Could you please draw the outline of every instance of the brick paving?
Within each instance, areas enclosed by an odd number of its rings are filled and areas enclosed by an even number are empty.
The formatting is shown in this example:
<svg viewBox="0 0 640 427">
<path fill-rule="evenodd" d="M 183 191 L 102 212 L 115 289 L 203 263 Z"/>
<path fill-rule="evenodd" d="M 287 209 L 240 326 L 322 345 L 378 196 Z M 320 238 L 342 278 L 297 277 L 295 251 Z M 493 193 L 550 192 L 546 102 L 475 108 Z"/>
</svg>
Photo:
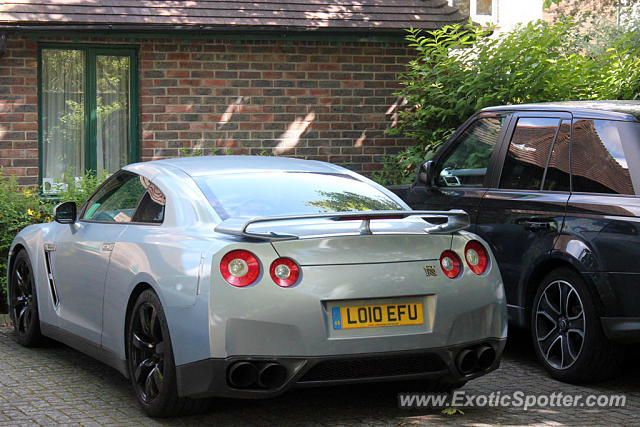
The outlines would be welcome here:
<svg viewBox="0 0 640 427">
<path fill-rule="evenodd" d="M 640 368 L 633 366 L 637 350 L 630 356 L 623 375 L 613 380 L 593 386 L 574 386 L 551 380 L 536 363 L 526 334 L 517 331 L 512 334 L 500 369 L 465 386 L 463 390 L 474 394 L 494 392 L 511 393 L 519 390 L 533 394 L 560 392 L 587 395 L 595 393 L 626 394 L 628 404 L 623 408 L 543 408 L 524 410 L 520 408 L 463 408 L 464 415 L 445 416 L 437 409 L 402 410 L 397 408 L 396 392 L 389 386 L 358 386 L 295 390 L 277 399 L 254 401 L 218 400 L 207 414 L 168 420 L 155 420 L 147 418 L 137 405 L 128 382 L 116 371 L 62 344 L 54 344 L 41 348 L 26 350 L 13 341 L 11 328 L 0 327 L 0 425 L 42 425 L 61 424 L 84 425 L 266 425 L 437 425 L 450 424 L 479 425 L 484 424 L 537 425 L 637 424 L 640 407 Z"/>
</svg>

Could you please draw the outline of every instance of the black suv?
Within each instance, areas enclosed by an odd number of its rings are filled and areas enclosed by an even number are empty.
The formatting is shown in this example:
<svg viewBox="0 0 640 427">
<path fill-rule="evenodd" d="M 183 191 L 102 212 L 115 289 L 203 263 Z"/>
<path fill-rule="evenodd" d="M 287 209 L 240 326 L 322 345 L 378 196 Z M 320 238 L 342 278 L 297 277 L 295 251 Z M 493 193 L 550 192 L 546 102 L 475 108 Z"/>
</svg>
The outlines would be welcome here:
<svg viewBox="0 0 640 427">
<path fill-rule="evenodd" d="M 552 376 L 565 381 L 598 380 L 612 374 L 623 357 L 623 343 L 640 341 L 640 197 L 640 112 L 640 102 L 600 101 L 596 102 L 574 102 L 493 107 L 481 110 L 464 123 L 433 157 L 421 167 L 413 184 L 391 188 L 414 209 L 464 209 L 471 215 L 471 230 L 489 241 L 503 277 L 511 324 L 530 328 L 537 356 Z"/>
</svg>

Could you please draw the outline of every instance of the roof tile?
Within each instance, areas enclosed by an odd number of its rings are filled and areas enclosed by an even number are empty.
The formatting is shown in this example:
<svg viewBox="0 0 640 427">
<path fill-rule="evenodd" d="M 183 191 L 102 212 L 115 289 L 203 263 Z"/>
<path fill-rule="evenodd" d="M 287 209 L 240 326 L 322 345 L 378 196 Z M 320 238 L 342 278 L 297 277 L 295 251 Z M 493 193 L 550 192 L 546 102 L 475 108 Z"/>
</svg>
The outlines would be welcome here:
<svg viewBox="0 0 640 427">
<path fill-rule="evenodd" d="M 268 0 L 237 1 L 229 0 L 174 0 L 170 1 L 148 0 L 5 0 L 0 6 L 0 24 L 31 24 L 120 25 L 179 26 L 232 27 L 280 30 L 284 27 L 291 29 L 330 29 L 347 31 L 357 29 L 388 31 L 399 30 L 410 27 L 423 28 L 433 28 L 452 23 L 464 21 L 465 17 L 455 8 L 449 6 L 447 0 L 299 0 L 288 1 Z"/>
</svg>

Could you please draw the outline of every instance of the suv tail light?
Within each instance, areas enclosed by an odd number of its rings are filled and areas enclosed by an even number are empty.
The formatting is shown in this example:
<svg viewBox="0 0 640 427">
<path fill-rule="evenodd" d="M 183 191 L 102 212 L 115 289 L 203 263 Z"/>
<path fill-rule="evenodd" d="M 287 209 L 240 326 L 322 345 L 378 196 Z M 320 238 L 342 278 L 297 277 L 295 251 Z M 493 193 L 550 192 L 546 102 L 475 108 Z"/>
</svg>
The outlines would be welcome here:
<svg viewBox="0 0 640 427">
<path fill-rule="evenodd" d="M 245 287 L 255 282 L 260 273 L 260 265 L 257 259 L 251 252 L 244 250 L 233 250 L 224 255 L 220 263 L 220 271 L 226 282 L 235 287 Z"/>
<path fill-rule="evenodd" d="M 447 277 L 452 278 L 456 278 L 460 273 L 462 269 L 462 263 L 459 257 L 455 252 L 449 250 L 445 250 L 441 255 L 440 260 L 440 265 L 442 270 Z"/>
<path fill-rule="evenodd" d="M 477 241 L 469 241 L 465 247 L 465 258 L 467 263 L 469 267 L 475 274 L 479 275 L 483 274 L 486 270 L 488 265 L 488 261 L 489 257 L 487 251 L 481 243 Z"/>
<path fill-rule="evenodd" d="M 272 279 L 278 286 L 285 287 L 293 286 L 297 281 L 299 277 L 300 269 L 296 262 L 289 258 L 281 257 L 272 262 L 270 269 L 270 275 Z"/>
</svg>

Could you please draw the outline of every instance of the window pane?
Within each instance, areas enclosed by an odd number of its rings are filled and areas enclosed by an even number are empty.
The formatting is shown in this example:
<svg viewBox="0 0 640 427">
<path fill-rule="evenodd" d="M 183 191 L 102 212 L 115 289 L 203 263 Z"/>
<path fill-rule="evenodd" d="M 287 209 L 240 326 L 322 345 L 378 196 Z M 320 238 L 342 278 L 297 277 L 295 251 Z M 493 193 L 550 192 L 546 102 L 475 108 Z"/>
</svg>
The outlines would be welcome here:
<svg viewBox="0 0 640 427">
<path fill-rule="evenodd" d="M 506 116 L 479 118 L 460 135 L 452 152 L 446 155 L 437 174 L 437 186 L 454 186 L 482 187 L 492 153 L 503 125 L 504 120 Z"/>
<path fill-rule="evenodd" d="M 572 157 L 573 191 L 580 192 L 612 193 L 623 194 L 634 194 L 632 183 L 619 132 L 619 122 L 604 120 L 579 120 L 574 123 Z"/>
<path fill-rule="evenodd" d="M 99 173 L 105 170 L 109 173 L 113 173 L 128 163 L 129 142 L 129 129 L 130 109 L 129 105 L 130 89 L 130 56 L 96 56 L 96 83 L 97 91 L 96 95 L 97 117 L 97 169 Z"/>
<path fill-rule="evenodd" d="M 479 15 L 492 15 L 492 0 L 475 0 L 477 1 L 476 10 L 476 14 Z"/>
<path fill-rule="evenodd" d="M 567 120 L 562 122 L 555 141 L 552 154 L 548 166 L 543 189 L 551 191 L 570 191 L 570 128 L 571 122 Z"/>
<path fill-rule="evenodd" d="M 164 213 L 166 202 L 164 194 L 153 184 L 145 178 L 139 177 L 142 184 L 146 189 L 144 196 L 140 202 L 133 218 L 133 222 L 146 223 L 162 223 L 164 218 Z"/>
<path fill-rule="evenodd" d="M 403 210 L 401 206 L 375 187 L 346 175 L 298 172 L 270 172 L 258 175 L 253 173 L 237 174 L 215 174 L 197 177 L 196 182 L 203 191 L 212 206 L 222 219 L 239 216 L 256 217 L 299 214 L 309 214 L 329 212 L 344 212 L 378 210 Z"/>
<path fill-rule="evenodd" d="M 112 177 L 88 203 L 86 212 L 83 215 L 83 219 L 88 220 L 104 222 L 130 222 L 139 201 L 146 190 L 142 183 L 142 180 L 136 175 L 131 173 L 125 172 Z"/>
<path fill-rule="evenodd" d="M 549 154 L 560 120 L 551 118 L 520 118 L 511 140 L 502 173 L 499 187 L 506 189 L 516 189 L 537 190 L 541 188 L 543 175 L 548 159 Z"/>
<path fill-rule="evenodd" d="M 85 82 L 84 65 L 85 61 L 84 52 L 77 50 L 42 49 L 42 129 L 43 183 L 46 192 L 51 190 L 51 183 L 60 178 L 66 173 L 76 176 L 84 174 L 85 167 L 84 162 L 85 103 L 84 92 Z"/>
</svg>

